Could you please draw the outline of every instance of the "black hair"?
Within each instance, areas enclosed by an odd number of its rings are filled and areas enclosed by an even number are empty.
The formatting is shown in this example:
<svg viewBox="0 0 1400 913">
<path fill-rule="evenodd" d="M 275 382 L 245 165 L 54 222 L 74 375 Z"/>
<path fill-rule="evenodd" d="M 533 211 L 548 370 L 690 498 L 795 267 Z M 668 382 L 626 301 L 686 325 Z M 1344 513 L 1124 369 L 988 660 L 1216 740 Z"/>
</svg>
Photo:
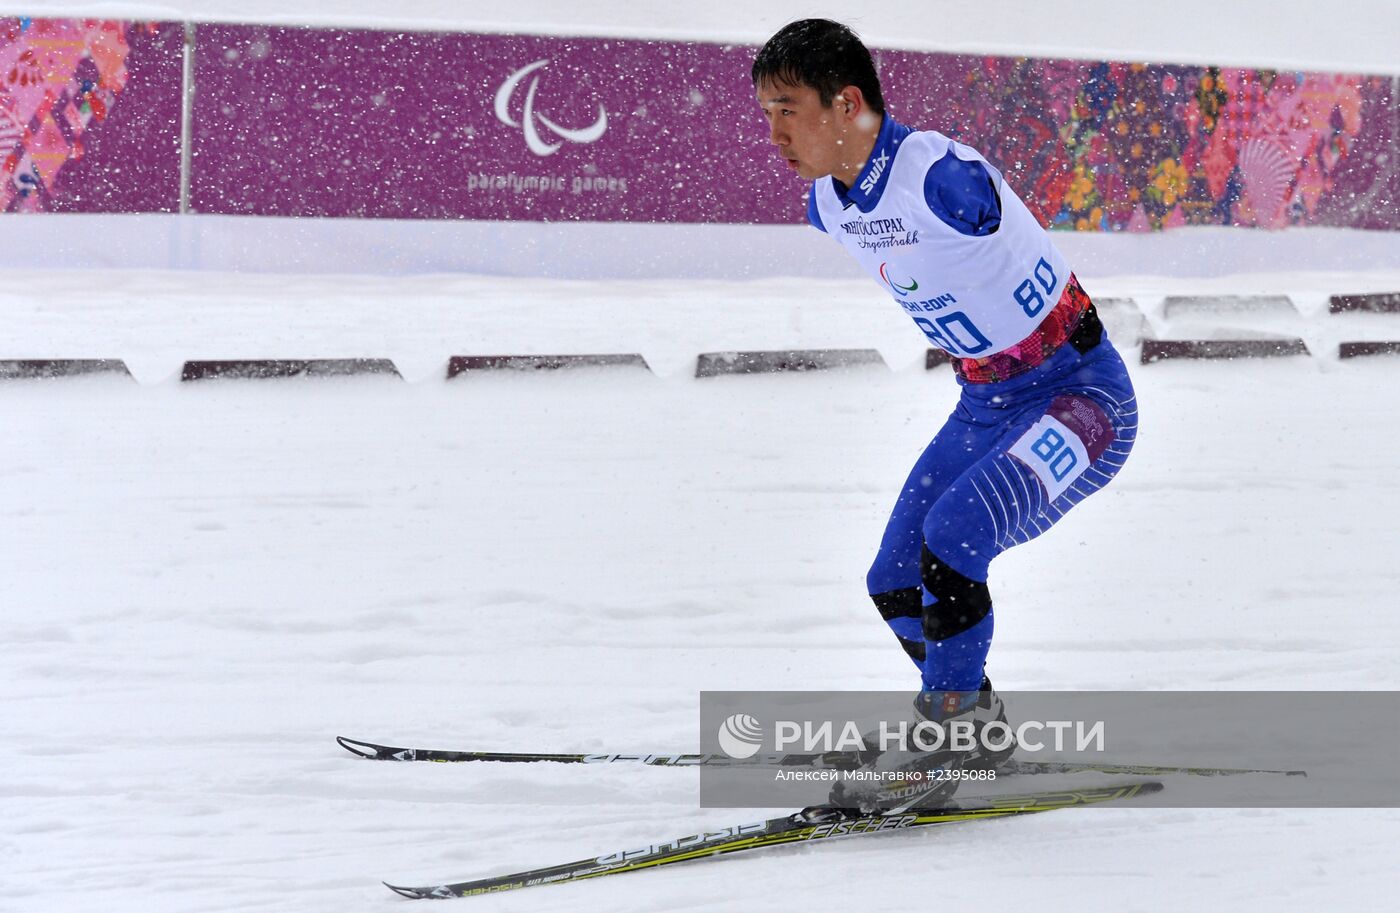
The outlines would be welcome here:
<svg viewBox="0 0 1400 913">
<path fill-rule="evenodd" d="M 789 23 L 771 37 L 756 56 L 751 70 L 754 85 L 765 79 L 797 86 L 807 86 L 817 91 L 823 106 L 829 106 L 838 92 L 849 84 L 859 88 L 870 108 L 878 114 L 884 114 L 884 104 L 879 79 L 870 52 L 853 31 L 843 24 L 828 19 L 804 19 Z"/>
</svg>

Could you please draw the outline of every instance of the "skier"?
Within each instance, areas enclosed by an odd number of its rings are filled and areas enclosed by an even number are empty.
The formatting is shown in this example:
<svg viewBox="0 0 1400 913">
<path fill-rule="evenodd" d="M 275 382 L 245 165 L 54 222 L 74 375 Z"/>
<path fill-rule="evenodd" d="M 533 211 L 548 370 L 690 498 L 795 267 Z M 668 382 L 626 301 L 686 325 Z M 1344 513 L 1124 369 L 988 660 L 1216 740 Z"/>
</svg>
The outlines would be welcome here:
<svg viewBox="0 0 1400 913">
<path fill-rule="evenodd" d="M 1076 504 L 1107 484 L 1124 464 L 1137 434 L 1137 405 L 1125 365 L 1105 335 L 1091 300 L 1043 228 L 993 165 L 978 152 L 935 131 L 917 131 L 888 115 L 870 52 L 849 28 L 828 19 L 793 21 L 768 40 L 755 59 L 751 76 L 773 143 L 788 167 L 813 184 L 807 199 L 807 220 L 840 244 L 951 361 L 961 390 L 957 406 L 914 465 L 896 501 L 866 583 L 875 606 L 921 674 L 916 713 L 951 733 L 962 723 L 980 728 L 1005 714 L 983 670 L 993 632 L 992 601 L 987 584 L 989 564 L 997 555 L 1046 531 Z M 880 771 L 928 773 L 921 805 L 944 800 L 956 789 L 960 767 L 994 767 L 1008 759 L 1015 745 L 993 751 L 977 746 L 931 752 L 886 752 L 867 764 Z M 894 801 L 875 778 L 860 785 L 839 784 L 831 802 L 870 811 Z"/>
</svg>

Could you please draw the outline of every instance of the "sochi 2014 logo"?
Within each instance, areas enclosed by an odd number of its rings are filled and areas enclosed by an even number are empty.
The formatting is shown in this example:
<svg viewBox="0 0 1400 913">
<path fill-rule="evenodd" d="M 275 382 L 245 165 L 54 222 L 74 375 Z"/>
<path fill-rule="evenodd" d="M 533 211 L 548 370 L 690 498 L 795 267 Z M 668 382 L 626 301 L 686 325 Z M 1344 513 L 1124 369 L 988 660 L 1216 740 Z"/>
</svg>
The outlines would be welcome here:
<svg viewBox="0 0 1400 913">
<path fill-rule="evenodd" d="M 604 135 L 608 122 L 606 110 L 599 104 L 597 118 L 593 124 L 580 128 L 567 128 L 556 123 L 535 109 L 540 77 L 534 73 L 550 64 L 548 59 L 540 59 L 512 72 L 497 90 L 494 99 L 494 113 L 498 120 L 509 127 L 522 129 L 528 150 L 540 157 L 552 155 L 561 148 L 563 142 L 548 142 L 541 134 L 541 126 L 559 140 L 582 144 L 594 143 Z M 517 89 L 529 76 L 520 121 L 511 116 L 511 101 Z"/>
</svg>

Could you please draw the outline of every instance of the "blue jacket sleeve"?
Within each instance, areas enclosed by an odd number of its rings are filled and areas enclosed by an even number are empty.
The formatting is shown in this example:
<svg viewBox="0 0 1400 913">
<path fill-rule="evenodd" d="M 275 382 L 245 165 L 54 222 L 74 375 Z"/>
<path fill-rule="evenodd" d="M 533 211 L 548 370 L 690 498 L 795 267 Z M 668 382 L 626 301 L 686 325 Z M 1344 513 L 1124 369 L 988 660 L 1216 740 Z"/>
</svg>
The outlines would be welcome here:
<svg viewBox="0 0 1400 913">
<path fill-rule="evenodd" d="M 930 210 L 944 222 L 960 233 L 972 236 L 985 236 L 994 233 L 999 226 L 1001 218 L 1001 206 L 995 181 L 982 162 L 961 160 L 950 151 L 929 168 L 924 181 L 924 195 Z"/>
</svg>

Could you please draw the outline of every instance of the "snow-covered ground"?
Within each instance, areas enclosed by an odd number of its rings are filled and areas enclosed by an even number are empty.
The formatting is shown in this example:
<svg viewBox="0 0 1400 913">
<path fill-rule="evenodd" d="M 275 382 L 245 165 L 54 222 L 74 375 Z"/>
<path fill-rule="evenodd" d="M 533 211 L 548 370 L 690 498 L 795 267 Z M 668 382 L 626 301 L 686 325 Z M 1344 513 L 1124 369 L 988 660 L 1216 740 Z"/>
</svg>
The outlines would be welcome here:
<svg viewBox="0 0 1400 913">
<path fill-rule="evenodd" d="M 895 486 L 957 395 L 948 371 L 923 372 L 919 336 L 876 290 L 857 283 L 717 282 L 660 294 L 647 283 L 536 283 L 464 277 L 388 279 L 90 273 L 15 275 L 0 298 L 10 355 L 124 356 L 139 379 L 0 384 L 6 440 L 0 472 L 0 599 L 6 688 L 0 696 L 0 909 L 19 911 L 341 911 L 399 904 L 376 881 L 435 882 L 578 858 L 754 817 L 740 810 L 697 810 L 694 773 L 674 770 L 512 769 L 358 763 L 331 741 L 335 734 L 440 747 L 577 750 L 694 748 L 700 689 L 912 688 L 912 672 L 863 594 L 863 575 Z M 1315 358 L 1274 363 L 1164 364 L 1137 369 L 1144 433 L 1123 476 L 1038 541 L 1001 557 L 993 569 L 999 628 L 991 668 L 1002 689 L 1391 689 L 1400 687 L 1400 625 L 1394 609 L 1400 364 Z M 829 909 L 842 903 L 931 910 L 1022 905 L 1040 910 L 1390 909 L 1400 884 L 1391 855 L 1400 833 L 1396 810 L 1153 810 L 1112 808 L 795 850 L 461 902 L 483 910 Z M 1324 354 L 1342 337 L 1395 338 L 1400 319 L 1322 315 L 1326 292 L 1400 287 L 1396 269 L 1353 275 L 1284 274 L 1213 280 L 1085 279 L 1095 294 L 1136 295 L 1156 322 L 1159 297 L 1174 291 L 1290 291 L 1304 310 L 1303 333 Z M 181 385 L 172 379 L 185 356 L 393 355 L 409 379 Z M 689 376 L 697 351 L 777 346 L 877 346 L 893 369 L 698 381 Z M 449 353 L 641 350 L 657 371 L 439 379 Z"/>
<path fill-rule="evenodd" d="M 863 594 L 863 576 L 895 487 L 957 396 L 948 371 L 922 371 L 922 339 L 875 289 L 851 280 L 549 281 L 461 276 L 320 276 L 287 274 L 7 270 L 0 291 L 0 357 L 124 357 L 138 379 L 0 383 L 0 912 L 376 911 L 401 902 L 376 882 L 434 883 L 595 855 L 754 817 L 740 810 L 699 810 L 693 772 L 658 769 L 492 768 L 358 763 L 331 741 L 336 734 L 443 748 L 681 751 L 697 744 L 697 692 L 706 689 L 912 688 L 911 670 Z M 1335 360 L 1339 339 L 1400 339 L 1400 318 L 1324 315 L 1328 293 L 1400 290 L 1400 243 L 1368 236 L 1369 262 L 1343 273 L 1309 272 L 1294 232 L 1268 265 L 1260 233 L 1245 233 L 1249 275 L 1141 255 L 1142 238 L 1097 239 L 1074 259 L 1095 296 L 1135 296 L 1161 333 L 1164 294 L 1288 292 L 1303 310 L 1295 328 L 1320 357 L 1271 363 L 1163 364 L 1135 369 L 1144 425 L 1122 477 L 1043 537 L 993 565 L 999 629 L 990 668 L 1001 689 L 1400 689 L 1400 618 L 1395 614 L 1400 362 Z M 1114 807 L 795 849 L 461 902 L 474 910 L 824 910 L 844 906 L 898 910 L 1392 910 L 1399 895 L 1397 810 L 1153 810 Z M 25 11 L 759 40 L 787 19 L 818 12 L 850 19 L 881 45 L 1395 72 L 1396 3 L 1180 3 L 1149 13 L 1119 2 L 866 4 L 666 5 L 520 0 L 496 14 L 433 0 L 305 6 L 196 0 L 166 4 L 32 2 Z M 393 356 L 408 379 L 181 385 L 173 379 L 185 357 Z M 697 381 L 689 375 L 699 351 L 819 346 L 878 347 L 893 369 Z M 450 354 L 641 351 L 657 371 L 440 379 Z M 87 223 L 3 219 L 6 247 L 72 225 L 75 246 Z"/>
</svg>

